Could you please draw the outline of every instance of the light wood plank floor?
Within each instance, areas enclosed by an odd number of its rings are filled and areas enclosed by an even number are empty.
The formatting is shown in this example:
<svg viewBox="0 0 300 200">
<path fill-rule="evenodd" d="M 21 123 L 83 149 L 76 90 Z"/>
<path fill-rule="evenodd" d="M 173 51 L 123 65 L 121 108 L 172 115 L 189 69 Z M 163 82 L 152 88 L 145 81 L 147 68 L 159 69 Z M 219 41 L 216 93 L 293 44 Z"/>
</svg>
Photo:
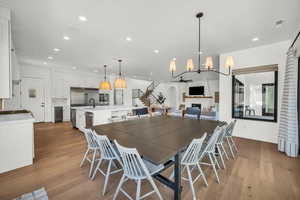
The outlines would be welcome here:
<svg viewBox="0 0 300 200">
<path fill-rule="evenodd" d="M 57 199 L 62 200 L 80 200 L 111 199 L 119 181 L 121 174 L 112 175 L 109 184 L 107 193 L 104 197 L 101 194 L 103 183 L 103 177 L 98 175 L 94 181 L 88 180 L 88 164 L 80 168 L 79 164 L 86 149 L 84 137 L 78 130 L 72 129 L 70 123 L 53 124 L 51 123 L 44 123 L 35 125 L 35 149 L 36 157 L 34 165 L 18 169 L 4 174 L 0 174 L 0 200 L 9 200 L 24 193 L 30 192 L 41 187 L 45 187 L 51 200 Z M 277 152 L 276 145 L 272 144 L 237 138 L 236 140 L 239 148 L 239 156 L 234 160 L 226 161 L 227 168 L 218 170 L 220 176 L 221 184 L 217 184 L 214 176 L 210 168 L 203 167 L 208 180 L 209 186 L 205 187 L 201 179 L 195 185 L 198 199 L 221 200 L 253 199 L 270 200 L 277 200 L 300 199 L 300 159 L 287 158 L 284 154 Z M 172 199 L 172 194 L 170 190 L 157 182 L 156 182 L 161 192 L 165 199 Z M 183 181 L 183 188 L 182 199 L 191 199 L 191 192 L 187 183 Z M 135 184 L 130 182 L 124 187 L 133 195 L 135 191 Z M 144 191 L 149 189 L 149 185 L 145 184 Z M 124 195 L 120 195 L 117 199 L 125 199 Z M 156 199 L 156 195 L 152 195 L 149 199 Z M 165 172 L 166 175 L 170 174 L 170 170 Z"/>
</svg>

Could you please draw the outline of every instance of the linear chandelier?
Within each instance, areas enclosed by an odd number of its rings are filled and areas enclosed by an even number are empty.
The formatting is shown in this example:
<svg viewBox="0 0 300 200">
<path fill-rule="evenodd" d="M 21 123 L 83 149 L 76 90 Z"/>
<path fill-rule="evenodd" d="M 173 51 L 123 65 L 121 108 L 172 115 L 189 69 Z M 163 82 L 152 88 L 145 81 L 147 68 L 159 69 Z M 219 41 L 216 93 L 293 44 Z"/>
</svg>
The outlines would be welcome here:
<svg viewBox="0 0 300 200">
<path fill-rule="evenodd" d="M 187 73 L 196 73 L 200 74 L 202 72 L 213 72 L 226 76 L 230 76 L 231 74 L 231 68 L 233 67 L 234 63 L 232 56 L 228 56 L 225 63 L 225 67 L 228 68 L 228 73 L 224 73 L 215 69 L 213 69 L 213 60 L 210 56 L 206 58 L 205 67 L 206 68 L 201 68 L 201 59 L 200 36 L 201 35 L 200 33 L 201 17 L 203 17 L 203 13 L 201 12 L 196 15 L 196 19 L 197 17 L 199 21 L 199 34 L 198 41 L 199 39 L 198 52 L 198 68 L 194 70 L 194 66 L 192 58 L 187 60 L 186 71 L 183 72 L 176 75 L 173 73 L 176 72 L 176 60 L 174 59 L 170 61 L 170 65 L 169 70 L 171 72 L 173 80 Z"/>
</svg>

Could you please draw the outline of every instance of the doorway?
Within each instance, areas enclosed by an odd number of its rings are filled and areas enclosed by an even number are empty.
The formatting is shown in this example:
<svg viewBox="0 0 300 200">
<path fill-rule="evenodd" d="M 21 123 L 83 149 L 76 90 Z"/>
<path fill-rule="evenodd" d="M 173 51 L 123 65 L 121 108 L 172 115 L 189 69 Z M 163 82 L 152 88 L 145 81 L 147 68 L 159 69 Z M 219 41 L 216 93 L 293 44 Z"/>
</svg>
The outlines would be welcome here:
<svg viewBox="0 0 300 200">
<path fill-rule="evenodd" d="M 44 122 L 45 120 L 45 93 L 44 80 L 39 78 L 33 78 L 25 77 L 27 78 L 22 78 L 21 87 L 22 94 L 21 96 L 22 108 L 31 111 L 35 118 L 36 122 Z"/>
</svg>

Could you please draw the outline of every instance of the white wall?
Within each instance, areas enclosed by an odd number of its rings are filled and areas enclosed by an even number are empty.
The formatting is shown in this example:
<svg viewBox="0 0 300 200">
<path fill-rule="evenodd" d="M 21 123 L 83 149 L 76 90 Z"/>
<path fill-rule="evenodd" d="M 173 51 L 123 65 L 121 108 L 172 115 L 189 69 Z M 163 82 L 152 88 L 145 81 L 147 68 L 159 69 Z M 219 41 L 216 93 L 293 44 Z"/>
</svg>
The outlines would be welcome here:
<svg viewBox="0 0 300 200">
<path fill-rule="evenodd" d="M 285 70 L 286 53 L 290 44 L 290 41 L 283 41 L 285 42 L 274 43 L 274 44 L 257 47 L 233 52 L 221 54 L 220 57 L 220 66 L 221 70 L 225 72 L 224 64 L 227 56 L 233 56 L 235 64 L 234 69 L 257 66 L 273 64 L 278 64 L 278 108 L 277 117 L 279 120 L 280 113 L 281 97 L 283 85 L 284 72 Z M 278 129 L 278 123 L 258 121 L 248 120 L 238 120 L 236 127 L 233 134 L 240 137 L 263 141 L 277 143 Z M 231 77 L 227 77 L 220 75 L 220 81 L 219 85 L 220 95 L 220 105 L 219 103 L 220 120 L 227 121 L 231 121 L 231 107 L 232 81 Z"/>
</svg>

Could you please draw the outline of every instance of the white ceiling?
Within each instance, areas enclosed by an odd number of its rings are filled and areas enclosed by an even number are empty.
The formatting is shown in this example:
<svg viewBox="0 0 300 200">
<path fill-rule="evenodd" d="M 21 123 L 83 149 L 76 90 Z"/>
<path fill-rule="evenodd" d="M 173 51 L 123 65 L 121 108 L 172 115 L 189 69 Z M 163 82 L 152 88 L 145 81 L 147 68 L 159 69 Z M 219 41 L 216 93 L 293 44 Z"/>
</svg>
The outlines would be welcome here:
<svg viewBox="0 0 300 200">
<path fill-rule="evenodd" d="M 149 76 L 151 72 L 156 79 L 169 79 L 170 75 L 168 71 L 169 61 L 176 56 L 178 72 L 184 68 L 187 58 L 193 58 L 196 65 L 197 37 L 197 21 L 194 15 L 200 11 L 204 12 L 204 17 L 202 21 L 202 46 L 203 56 L 218 54 L 276 42 L 291 39 L 300 27 L 300 0 L 228 0 L 224 1 L 216 0 L 84 0 L 1 0 L 0 6 L 12 9 L 12 22 L 13 40 L 18 56 L 23 59 L 37 60 L 41 62 L 47 61 L 49 66 L 56 64 L 70 67 L 75 66 L 93 71 L 97 68 L 101 71 L 103 64 L 108 64 L 110 71 L 116 72 L 117 62 L 113 60 L 121 57 L 124 61 L 123 68 L 127 76 Z M 275 28 L 275 23 L 278 19 L 286 21 L 281 28 Z M 86 16 L 88 20 L 84 23 L 78 20 L 79 15 Z M 64 35 L 70 36 L 71 40 L 67 41 L 63 40 Z M 259 37 L 260 41 L 254 42 L 250 41 L 255 37 Z M 60 48 L 61 52 L 55 53 L 52 48 Z M 131 42 L 125 41 L 128 36 L 132 38 Z M 54 60 L 48 60 L 47 56 L 53 56 Z M 154 53 L 155 48 L 159 50 L 159 54 Z"/>
</svg>

